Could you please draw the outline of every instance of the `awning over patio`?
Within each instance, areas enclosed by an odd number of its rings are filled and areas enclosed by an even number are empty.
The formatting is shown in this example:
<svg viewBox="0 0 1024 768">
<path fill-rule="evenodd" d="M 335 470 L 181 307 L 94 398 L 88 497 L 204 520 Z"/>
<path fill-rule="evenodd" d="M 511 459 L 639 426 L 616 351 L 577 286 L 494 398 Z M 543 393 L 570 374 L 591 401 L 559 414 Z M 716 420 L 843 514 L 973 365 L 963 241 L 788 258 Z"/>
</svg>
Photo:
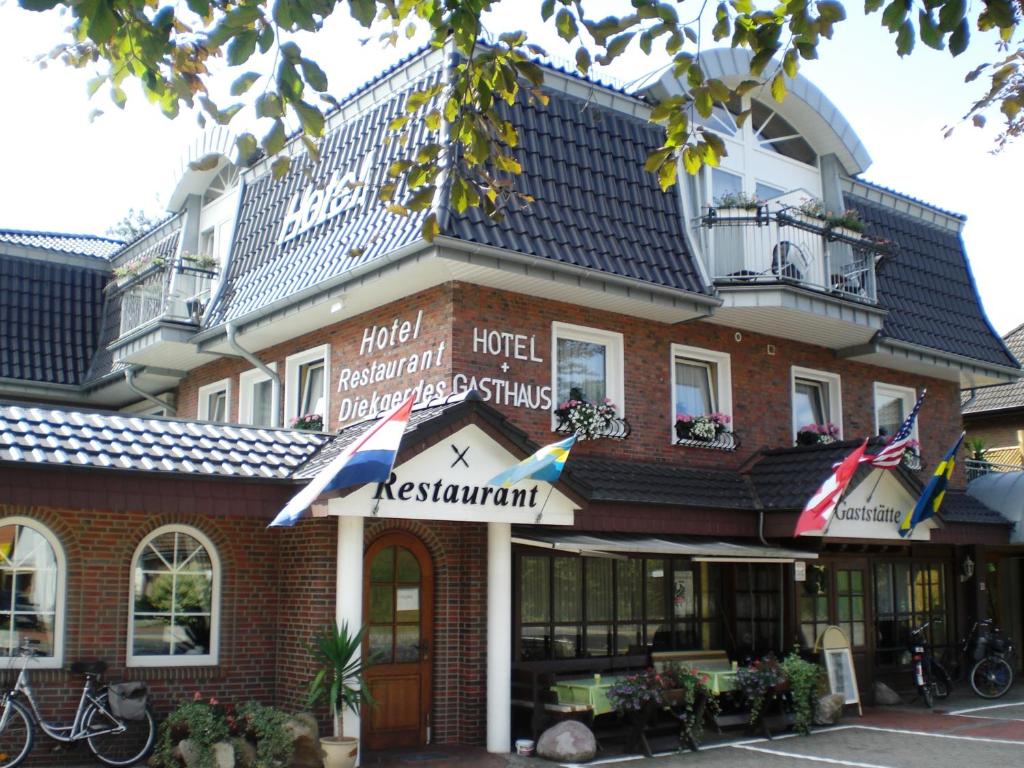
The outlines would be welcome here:
<svg viewBox="0 0 1024 768">
<path fill-rule="evenodd" d="M 597 536 L 582 534 L 518 534 L 514 533 L 511 541 L 515 544 L 545 548 L 592 557 L 624 557 L 631 554 L 657 554 L 691 558 L 699 562 L 733 562 L 788 563 L 798 560 L 817 560 L 817 553 L 778 547 L 709 540 L 681 540 L 651 537 Z"/>
</svg>

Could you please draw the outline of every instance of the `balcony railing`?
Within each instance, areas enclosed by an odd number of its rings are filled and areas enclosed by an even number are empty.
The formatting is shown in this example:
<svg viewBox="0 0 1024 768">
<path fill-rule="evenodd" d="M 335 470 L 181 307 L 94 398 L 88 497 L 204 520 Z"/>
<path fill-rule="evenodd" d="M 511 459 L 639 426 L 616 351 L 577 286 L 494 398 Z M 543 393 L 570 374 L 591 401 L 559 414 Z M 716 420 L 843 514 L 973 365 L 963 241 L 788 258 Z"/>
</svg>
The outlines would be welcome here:
<svg viewBox="0 0 1024 768">
<path fill-rule="evenodd" d="M 996 473 L 1017 472 L 1024 471 L 1024 466 L 1009 464 L 992 463 L 985 460 L 973 459 L 967 459 L 964 463 L 968 482 L 987 474 Z"/>
<path fill-rule="evenodd" d="M 877 258 L 889 252 L 887 246 L 851 230 L 835 226 L 804 214 L 797 208 L 768 203 L 756 208 L 711 208 L 699 219 L 700 230 L 712 277 L 716 283 L 733 285 L 784 284 L 796 285 L 854 300 L 873 303 L 877 300 L 875 267 Z"/>
<path fill-rule="evenodd" d="M 171 265 L 151 268 L 128 283 L 121 298 L 121 312 L 120 335 L 123 336 L 152 321 L 162 319 L 198 324 L 210 297 L 212 283 L 216 276 L 216 272 L 190 265 L 187 260 L 177 260 Z"/>
<path fill-rule="evenodd" d="M 597 430 L 593 437 L 596 438 L 607 438 L 621 440 L 628 438 L 631 432 L 631 424 L 624 418 L 616 417 L 611 419 L 608 423 Z M 558 422 L 554 430 L 556 433 L 567 434 L 573 434 L 576 430 L 569 420 L 567 416 L 560 414 L 556 411 L 556 418 L 558 418 Z"/>
</svg>

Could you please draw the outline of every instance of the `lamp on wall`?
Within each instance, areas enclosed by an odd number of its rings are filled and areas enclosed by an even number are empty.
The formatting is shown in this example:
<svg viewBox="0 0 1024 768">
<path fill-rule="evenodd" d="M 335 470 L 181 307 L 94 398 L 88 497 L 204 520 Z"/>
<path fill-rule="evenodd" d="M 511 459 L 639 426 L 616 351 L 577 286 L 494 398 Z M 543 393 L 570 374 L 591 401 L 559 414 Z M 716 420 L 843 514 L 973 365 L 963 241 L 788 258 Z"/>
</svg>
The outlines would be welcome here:
<svg viewBox="0 0 1024 768">
<path fill-rule="evenodd" d="M 975 569 L 975 564 L 969 555 L 966 555 L 962 562 L 960 580 L 961 582 L 965 582 L 973 577 Z"/>
</svg>

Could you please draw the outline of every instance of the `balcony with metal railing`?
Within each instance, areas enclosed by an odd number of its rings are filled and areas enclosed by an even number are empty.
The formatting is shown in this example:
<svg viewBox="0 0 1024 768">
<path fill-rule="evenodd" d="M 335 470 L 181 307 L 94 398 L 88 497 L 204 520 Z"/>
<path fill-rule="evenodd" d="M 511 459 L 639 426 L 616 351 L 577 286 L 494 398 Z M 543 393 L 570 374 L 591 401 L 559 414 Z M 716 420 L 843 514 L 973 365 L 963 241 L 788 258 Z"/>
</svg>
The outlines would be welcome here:
<svg viewBox="0 0 1024 768">
<path fill-rule="evenodd" d="M 754 209 L 732 208 L 711 208 L 700 221 L 707 234 L 707 250 L 712 277 L 717 284 L 785 283 L 824 292 L 848 299 L 870 303 L 877 302 L 875 265 L 879 257 L 889 252 L 886 246 L 849 229 L 807 215 L 794 208 L 780 207 L 774 210 L 768 203 Z"/>
<path fill-rule="evenodd" d="M 696 232 L 710 276 L 726 302 L 717 313 L 724 323 L 818 344 L 824 342 L 835 348 L 865 343 L 881 328 L 885 312 L 878 308 L 876 267 L 881 258 L 891 254 L 891 247 L 844 226 L 806 214 L 795 205 L 774 201 L 751 208 L 710 208 L 697 220 Z M 826 324 L 816 327 L 819 320 Z"/>
<path fill-rule="evenodd" d="M 110 345 L 118 361 L 156 365 L 164 364 L 175 357 L 175 352 L 197 329 L 210 298 L 213 284 L 217 274 L 208 261 L 185 256 L 176 258 L 169 263 L 158 262 L 149 264 L 137 274 L 120 278 L 120 332 L 117 340 Z"/>
<path fill-rule="evenodd" d="M 1024 466 L 1013 464 L 994 463 L 983 459 L 966 459 L 964 464 L 968 482 L 987 474 L 996 473 L 1019 472 L 1024 471 Z"/>
</svg>

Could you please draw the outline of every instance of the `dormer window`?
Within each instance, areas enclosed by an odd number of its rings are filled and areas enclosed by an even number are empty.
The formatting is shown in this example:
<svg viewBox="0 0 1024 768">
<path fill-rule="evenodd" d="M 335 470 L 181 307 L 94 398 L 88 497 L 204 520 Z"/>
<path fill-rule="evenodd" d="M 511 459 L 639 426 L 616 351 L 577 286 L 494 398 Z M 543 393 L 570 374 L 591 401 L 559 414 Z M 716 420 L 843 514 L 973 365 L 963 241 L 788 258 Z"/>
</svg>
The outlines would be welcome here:
<svg viewBox="0 0 1024 768">
<path fill-rule="evenodd" d="M 768 106 L 756 100 L 752 100 L 750 121 L 754 137 L 760 149 L 776 153 L 794 160 L 813 166 L 817 165 L 817 154 L 793 126 Z"/>
</svg>

